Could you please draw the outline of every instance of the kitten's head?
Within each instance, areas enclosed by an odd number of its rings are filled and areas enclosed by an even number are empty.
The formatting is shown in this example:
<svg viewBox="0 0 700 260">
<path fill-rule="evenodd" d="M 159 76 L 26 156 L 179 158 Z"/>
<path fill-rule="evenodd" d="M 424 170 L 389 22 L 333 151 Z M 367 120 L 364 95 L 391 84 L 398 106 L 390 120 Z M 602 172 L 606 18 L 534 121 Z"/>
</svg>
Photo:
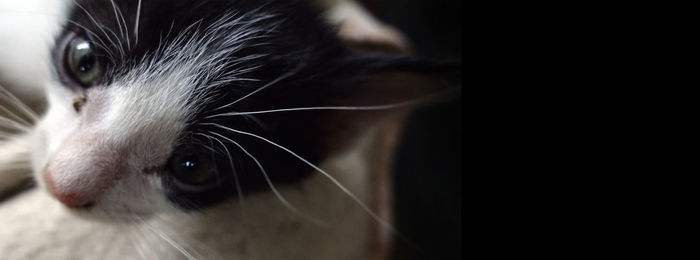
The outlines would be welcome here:
<svg viewBox="0 0 700 260">
<path fill-rule="evenodd" d="M 408 57 L 359 52 L 345 47 L 336 36 L 303 1 L 214 1 L 129 0 L 121 1 L 77 1 L 53 50 L 55 78 L 48 91 L 49 109 L 37 128 L 39 139 L 33 158 L 33 167 L 40 184 L 65 205 L 75 208 L 136 212 L 148 212 L 172 209 L 187 210 L 210 206 L 242 193 L 267 188 L 269 184 L 261 169 L 261 164 L 273 183 L 292 182 L 313 171 L 299 157 L 315 164 L 346 147 L 363 128 L 388 114 L 390 110 L 361 111 L 326 109 L 314 109 L 299 111 L 272 111 L 254 114 L 244 112 L 292 108 L 340 106 L 366 106 L 399 102 L 426 96 L 438 90 L 433 79 L 415 74 L 436 73 L 444 68 Z"/>
</svg>

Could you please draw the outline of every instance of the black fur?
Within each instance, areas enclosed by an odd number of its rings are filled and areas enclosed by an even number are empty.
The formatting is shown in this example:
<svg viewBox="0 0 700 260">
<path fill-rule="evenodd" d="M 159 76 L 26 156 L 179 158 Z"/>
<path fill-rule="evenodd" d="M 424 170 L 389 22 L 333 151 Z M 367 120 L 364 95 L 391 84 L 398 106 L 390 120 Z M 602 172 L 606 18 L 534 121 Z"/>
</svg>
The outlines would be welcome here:
<svg viewBox="0 0 700 260">
<path fill-rule="evenodd" d="M 208 115 L 228 111 L 251 111 L 280 108 L 349 105 L 357 106 L 391 102 L 418 96 L 426 91 L 395 93 L 395 88 L 379 89 L 369 83 L 383 72 L 402 71 L 429 73 L 443 71 L 443 67 L 409 57 L 362 52 L 348 48 L 337 37 L 335 31 L 322 20 L 318 12 L 305 1 L 293 0 L 202 0 L 198 1 L 170 0 L 144 0 L 141 7 L 138 45 L 132 46 L 125 56 L 104 61 L 106 73 L 95 85 L 107 86 L 153 52 L 160 42 L 172 42 L 179 33 L 194 24 L 199 28 L 205 28 L 227 14 L 250 15 L 275 13 L 278 17 L 266 23 L 279 23 L 269 37 L 257 40 L 262 44 L 251 44 L 229 59 L 257 53 L 268 55 L 253 62 L 260 67 L 245 76 L 262 80 L 255 82 L 238 82 L 219 87 L 211 96 L 214 101 L 204 105 L 197 113 L 182 137 L 183 143 L 175 150 L 195 148 L 214 156 L 221 181 L 216 187 L 196 192 L 179 189 L 170 175 L 166 174 L 161 178 L 167 189 L 167 196 L 178 205 L 186 209 L 194 209 L 213 205 L 237 194 L 233 172 L 237 174 L 243 192 L 251 192 L 269 188 L 258 166 L 234 144 L 226 144 L 231 153 L 235 169 L 231 169 L 228 158 L 219 144 L 196 134 L 212 131 L 237 141 L 259 160 L 276 184 L 293 182 L 314 172 L 310 167 L 289 154 L 258 139 L 202 124 L 216 123 L 240 130 L 257 134 L 285 146 L 313 163 L 317 163 L 345 147 L 357 131 L 373 120 L 372 112 L 341 112 L 335 111 L 293 112 L 258 115 L 263 127 L 241 116 L 226 117 L 204 120 Z M 104 26 L 119 34 L 118 24 L 110 1 L 83 1 L 77 1 Z M 95 36 L 86 33 L 85 28 L 101 35 L 101 31 L 82 9 L 74 8 L 61 39 L 75 32 L 96 42 Z M 295 69 L 296 73 L 230 108 L 218 111 L 214 110 L 235 100 Z M 123 14 L 131 33 L 136 16 L 137 0 L 115 1 Z M 54 53 L 58 74 L 66 82 L 61 72 L 63 50 L 60 43 Z M 101 50 L 101 56 L 108 56 L 108 50 Z M 113 52 L 119 52 L 114 46 L 107 46 Z M 203 87 L 211 82 L 201 82 Z M 231 65 L 228 70 L 237 69 Z"/>
</svg>

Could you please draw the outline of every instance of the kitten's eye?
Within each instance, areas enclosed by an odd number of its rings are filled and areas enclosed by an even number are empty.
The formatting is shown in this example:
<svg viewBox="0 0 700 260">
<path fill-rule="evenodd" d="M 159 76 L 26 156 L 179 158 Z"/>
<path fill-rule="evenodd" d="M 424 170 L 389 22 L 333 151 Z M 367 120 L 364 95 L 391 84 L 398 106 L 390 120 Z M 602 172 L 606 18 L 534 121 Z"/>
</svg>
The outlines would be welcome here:
<svg viewBox="0 0 700 260">
<path fill-rule="evenodd" d="M 102 75 L 102 66 L 92 43 L 81 37 L 75 37 L 70 43 L 67 48 L 67 53 L 65 57 L 68 70 L 75 81 L 86 87 L 92 85 Z"/>
<path fill-rule="evenodd" d="M 207 186 L 215 182 L 217 172 L 216 167 L 209 157 L 204 153 L 193 150 L 187 150 L 183 151 L 179 151 L 171 157 L 168 163 L 168 167 L 172 176 L 180 186 L 188 186 L 187 189 L 195 189 L 200 186 Z"/>
</svg>

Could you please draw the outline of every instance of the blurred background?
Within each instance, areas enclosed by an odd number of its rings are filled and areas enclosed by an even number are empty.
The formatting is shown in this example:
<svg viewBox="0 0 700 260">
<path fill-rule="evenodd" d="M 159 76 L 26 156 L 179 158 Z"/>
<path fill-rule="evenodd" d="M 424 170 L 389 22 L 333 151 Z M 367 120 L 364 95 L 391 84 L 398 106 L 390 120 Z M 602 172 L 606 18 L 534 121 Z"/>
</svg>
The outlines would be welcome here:
<svg viewBox="0 0 700 260">
<path fill-rule="evenodd" d="M 397 211 L 395 217 L 396 226 L 405 238 L 396 239 L 392 259 L 461 259 L 462 231 L 462 193 L 462 99 L 456 99 L 420 109 L 413 113 L 409 119 L 399 147 L 395 164 L 395 206 Z M 365 0 L 365 4 L 378 18 L 402 31 L 411 42 L 416 55 L 436 59 L 462 61 L 462 8 L 460 0 Z"/>
</svg>

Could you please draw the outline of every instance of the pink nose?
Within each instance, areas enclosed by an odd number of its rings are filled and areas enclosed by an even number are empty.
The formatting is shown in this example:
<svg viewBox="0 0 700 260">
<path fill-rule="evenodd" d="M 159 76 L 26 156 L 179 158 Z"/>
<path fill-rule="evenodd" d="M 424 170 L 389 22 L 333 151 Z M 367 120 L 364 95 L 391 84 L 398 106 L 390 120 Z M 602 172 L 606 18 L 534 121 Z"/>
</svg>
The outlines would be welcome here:
<svg viewBox="0 0 700 260">
<path fill-rule="evenodd" d="M 76 208 L 88 206 L 94 202 L 89 194 L 81 192 L 77 190 L 63 189 L 58 189 L 55 184 L 52 176 L 50 171 L 47 171 L 44 176 L 44 179 L 47 186 L 48 191 L 57 199 L 64 204 L 69 207 Z"/>
</svg>

